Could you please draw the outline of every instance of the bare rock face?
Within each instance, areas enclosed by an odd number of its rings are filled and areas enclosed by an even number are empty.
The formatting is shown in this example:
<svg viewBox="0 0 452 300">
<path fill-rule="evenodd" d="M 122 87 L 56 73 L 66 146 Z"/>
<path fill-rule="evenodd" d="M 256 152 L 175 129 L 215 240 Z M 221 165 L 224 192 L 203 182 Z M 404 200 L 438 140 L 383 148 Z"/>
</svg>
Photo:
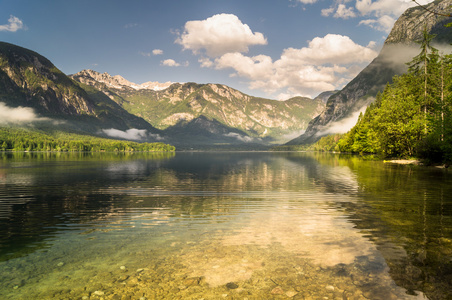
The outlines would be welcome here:
<svg viewBox="0 0 452 300">
<path fill-rule="evenodd" d="M 84 90 L 79 87 L 70 79 L 53 65 L 49 60 L 34 52 L 14 45 L 1 42 L 0 47 L 0 101 L 14 106 L 17 105 L 30 106 L 35 108 L 42 112 L 54 113 L 70 115 L 94 115 L 94 105 Z"/>
<path fill-rule="evenodd" d="M 102 83 L 110 88 L 121 89 L 148 90 L 152 90 L 156 91 L 165 89 L 174 83 L 170 82 L 161 83 L 157 82 L 146 82 L 141 84 L 137 84 L 129 81 L 119 75 L 112 76 L 107 73 L 101 73 L 91 70 L 84 70 L 72 76 L 75 79 L 85 84 L 89 85 L 93 85 L 97 82 L 98 83 Z"/>
<path fill-rule="evenodd" d="M 412 44 L 413 42 L 421 39 L 424 28 L 426 28 L 428 32 L 439 35 L 435 40 L 439 43 L 444 42 L 449 43 L 451 40 L 452 34 L 450 29 L 444 27 L 447 23 L 451 22 L 451 19 L 441 15 L 431 13 L 421 7 L 417 6 L 408 10 L 399 17 L 390 33 L 385 41 L 385 45 L 394 44 Z M 452 11 L 451 7 L 452 5 L 452 0 L 444 0 L 438 1 L 438 0 L 424 6 L 431 11 L 443 14 L 450 14 Z"/>
<path fill-rule="evenodd" d="M 419 47 L 415 42 L 421 38 L 424 27 L 431 33 L 437 35 L 434 42 L 448 44 L 452 43 L 452 29 L 443 27 L 446 23 L 451 22 L 451 18 L 435 15 L 420 7 L 413 7 L 404 12 L 396 22 L 378 56 L 344 88 L 329 98 L 324 111 L 310 122 L 304 134 L 290 141 L 286 145 L 312 144 L 325 135 L 342 131 L 337 125 L 345 119 L 349 118 L 357 112 L 362 110 L 375 100 L 377 93 L 383 90 L 387 83 L 391 83 L 393 76 L 403 74 L 407 69 L 406 63 L 412 60 L 412 58 L 420 52 Z M 452 12 L 452 0 L 437 0 L 426 6 L 429 10 L 448 14 Z"/>
</svg>

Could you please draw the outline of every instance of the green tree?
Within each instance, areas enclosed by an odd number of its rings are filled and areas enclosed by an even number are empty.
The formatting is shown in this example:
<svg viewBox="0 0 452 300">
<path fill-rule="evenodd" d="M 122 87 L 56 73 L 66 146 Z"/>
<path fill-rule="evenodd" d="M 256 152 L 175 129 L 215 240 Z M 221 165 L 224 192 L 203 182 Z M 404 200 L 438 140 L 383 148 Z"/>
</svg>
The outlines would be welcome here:
<svg viewBox="0 0 452 300">
<path fill-rule="evenodd" d="M 432 40 L 434 39 L 436 35 L 429 34 L 425 25 L 423 32 L 422 39 L 416 43 L 420 44 L 421 51 L 418 55 L 414 57 L 412 61 L 408 63 L 409 67 L 409 72 L 417 76 L 422 77 L 423 81 L 423 99 L 424 125 L 424 134 L 427 135 L 428 131 L 427 121 L 428 108 L 431 104 L 431 98 L 428 92 L 429 82 L 430 76 L 429 67 L 430 62 L 437 58 L 438 50 L 431 45 Z"/>
</svg>

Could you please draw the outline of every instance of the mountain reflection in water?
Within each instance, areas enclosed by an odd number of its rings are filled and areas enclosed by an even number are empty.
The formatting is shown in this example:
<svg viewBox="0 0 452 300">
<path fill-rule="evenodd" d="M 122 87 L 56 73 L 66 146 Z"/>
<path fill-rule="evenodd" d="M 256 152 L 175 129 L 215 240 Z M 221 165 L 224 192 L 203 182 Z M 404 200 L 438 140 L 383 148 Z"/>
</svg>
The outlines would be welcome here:
<svg viewBox="0 0 452 300">
<path fill-rule="evenodd" d="M 166 154 L 56 154 L 42 153 L 0 154 L 0 299 L 58 299 L 91 298 L 120 299 L 124 297 L 150 299 L 280 299 L 288 298 L 299 299 L 450 299 L 452 287 L 452 177 L 447 170 L 413 166 L 399 166 L 352 156 L 314 153 L 199 153 Z"/>
</svg>

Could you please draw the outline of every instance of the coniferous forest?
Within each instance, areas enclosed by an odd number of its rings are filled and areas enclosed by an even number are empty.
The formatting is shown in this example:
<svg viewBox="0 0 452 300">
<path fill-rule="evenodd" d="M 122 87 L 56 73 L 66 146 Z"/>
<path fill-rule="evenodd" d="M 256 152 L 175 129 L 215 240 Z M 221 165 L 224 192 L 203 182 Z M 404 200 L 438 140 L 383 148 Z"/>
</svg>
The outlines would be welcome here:
<svg viewBox="0 0 452 300">
<path fill-rule="evenodd" d="M 174 146 L 158 142 L 156 143 L 142 143 L 120 140 L 116 140 L 96 137 L 62 132 L 58 132 L 52 135 L 34 130 L 29 130 L 21 128 L 8 127 L 4 127 L 0 129 L 0 151 L 78 151 L 99 152 L 103 151 L 116 152 L 128 152 L 139 151 L 144 152 L 167 151 L 176 151 Z"/>
<path fill-rule="evenodd" d="M 333 150 L 342 152 L 361 153 L 374 153 L 386 157 L 415 157 L 431 162 L 452 162 L 452 55 L 440 53 L 432 44 L 433 36 L 424 31 L 422 41 L 419 41 L 421 51 L 408 65 L 408 72 L 400 76 L 394 76 L 392 84 L 388 84 L 382 93 L 378 94 L 375 102 L 368 107 L 365 113 L 361 114 L 356 125 L 347 133 L 341 136 L 330 136 L 323 138 L 310 148 L 316 150 Z"/>
</svg>

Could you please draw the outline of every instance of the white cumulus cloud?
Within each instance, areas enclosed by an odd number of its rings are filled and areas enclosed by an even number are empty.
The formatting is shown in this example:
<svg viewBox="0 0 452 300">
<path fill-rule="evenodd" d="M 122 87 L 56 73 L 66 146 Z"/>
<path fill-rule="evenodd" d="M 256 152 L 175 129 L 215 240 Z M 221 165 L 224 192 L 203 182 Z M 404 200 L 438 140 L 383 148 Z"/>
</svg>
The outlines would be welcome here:
<svg viewBox="0 0 452 300">
<path fill-rule="evenodd" d="M 165 59 L 167 60 L 163 60 L 161 63 L 162 66 L 175 67 L 181 66 L 180 65 L 180 63 L 177 63 L 175 60 L 171 59 Z"/>
<path fill-rule="evenodd" d="M 373 50 L 355 43 L 347 36 L 335 34 L 328 34 L 323 37 L 317 37 L 310 41 L 307 47 L 299 49 L 289 48 L 283 51 L 282 58 L 289 59 L 293 61 L 298 61 L 304 63 L 321 64 L 330 63 L 343 64 L 357 62 L 367 62 L 376 57 L 377 53 Z"/>
<path fill-rule="evenodd" d="M 333 7 L 328 7 L 330 8 L 322 9 L 321 11 L 321 15 L 325 17 L 328 17 L 329 16 L 334 12 L 335 8 Z"/>
<path fill-rule="evenodd" d="M 141 56 L 149 57 L 158 55 L 162 55 L 163 54 L 163 50 L 159 49 L 155 49 L 153 50 L 151 51 L 153 52 L 139 52 Z"/>
<path fill-rule="evenodd" d="M 363 20 L 359 22 L 359 25 L 365 25 L 375 29 L 381 31 L 388 33 L 391 31 L 396 20 L 390 16 L 388 15 L 384 15 L 376 19 L 369 19 Z"/>
<path fill-rule="evenodd" d="M 233 53 L 228 53 L 215 60 L 215 64 L 217 69 L 233 68 L 236 71 L 238 76 L 247 78 L 252 79 L 267 80 L 271 78 L 274 71 L 274 66 L 271 57 L 264 55 L 260 55 L 252 57 L 249 57 L 237 52 Z"/>
<path fill-rule="evenodd" d="M 359 21 L 359 25 L 366 25 L 374 29 L 388 33 L 389 33 L 397 18 L 407 9 L 417 5 L 414 1 L 410 0 L 335 0 L 330 7 L 321 10 L 321 15 L 325 17 L 332 16 L 336 18 L 341 18 L 345 19 L 357 17 L 366 17 L 367 19 Z M 432 0 L 417 0 L 419 4 L 424 5 L 434 1 Z M 355 4 L 353 8 L 351 4 L 348 8 L 345 3 L 354 2 Z"/>
<path fill-rule="evenodd" d="M 8 23 L 4 25 L 0 25 L 0 31 L 4 31 L 15 32 L 21 29 L 25 29 L 25 27 L 22 20 L 12 15 L 11 14 L 9 20 L 8 18 Z"/>
<path fill-rule="evenodd" d="M 416 5 L 412 0 L 378 0 L 374 1 L 370 0 L 356 0 L 356 9 L 363 15 L 374 15 L 378 17 L 385 15 L 389 15 L 398 16 L 404 12 L 407 9 Z M 434 0 L 419 0 L 418 2 L 421 4 L 426 4 L 431 2 Z"/>
<path fill-rule="evenodd" d="M 322 9 L 321 11 L 321 15 L 327 17 L 331 15 L 336 18 L 340 18 L 345 19 L 356 17 L 356 14 L 353 7 L 348 7 L 347 8 L 345 4 L 338 4 L 337 7 L 332 6 L 326 9 Z"/>
<path fill-rule="evenodd" d="M 249 46 L 256 45 L 266 45 L 267 41 L 263 34 L 258 32 L 253 33 L 248 24 L 243 24 L 239 18 L 232 14 L 218 14 L 203 20 L 188 21 L 185 25 L 183 33 L 177 38 L 176 43 L 182 45 L 185 50 L 191 50 L 194 54 L 198 54 L 204 52 L 211 57 L 218 57 L 227 53 L 236 52 L 248 52 Z"/>
<path fill-rule="evenodd" d="M 336 12 L 333 17 L 345 19 L 356 17 L 356 15 L 353 8 L 352 7 L 348 7 L 348 8 L 343 4 L 339 4 Z"/>
<path fill-rule="evenodd" d="M 340 89 L 373 59 L 377 56 L 377 52 L 370 48 L 356 44 L 348 36 L 329 34 L 324 37 L 317 37 L 310 41 L 307 47 L 298 49 L 292 48 L 285 49 L 278 60 L 273 61 L 271 57 L 264 55 L 249 57 L 239 53 L 228 53 L 216 59 L 213 63 L 217 69 L 225 69 L 230 68 L 236 71 L 232 75 L 248 79 L 250 89 L 261 89 L 269 93 L 278 92 L 282 95 L 299 95 L 312 97 L 326 90 Z M 369 43 L 370 47 L 374 43 Z"/>
<path fill-rule="evenodd" d="M 362 16 L 370 16 L 371 18 L 360 22 L 360 25 L 366 25 L 371 27 L 377 30 L 389 33 L 393 26 L 396 20 L 405 10 L 409 8 L 417 5 L 414 1 L 410 0 L 378 0 L 374 1 L 370 0 L 356 0 L 356 8 Z M 428 4 L 434 0 L 418 0 L 417 2 L 422 5 Z"/>
<path fill-rule="evenodd" d="M 207 68 L 215 66 L 214 65 L 213 60 L 212 62 L 209 58 L 203 57 L 201 58 L 199 58 L 198 61 L 200 63 L 201 67 Z"/>
<path fill-rule="evenodd" d="M 317 0 L 298 0 L 296 1 L 304 4 L 312 4 L 317 2 Z"/>
</svg>

